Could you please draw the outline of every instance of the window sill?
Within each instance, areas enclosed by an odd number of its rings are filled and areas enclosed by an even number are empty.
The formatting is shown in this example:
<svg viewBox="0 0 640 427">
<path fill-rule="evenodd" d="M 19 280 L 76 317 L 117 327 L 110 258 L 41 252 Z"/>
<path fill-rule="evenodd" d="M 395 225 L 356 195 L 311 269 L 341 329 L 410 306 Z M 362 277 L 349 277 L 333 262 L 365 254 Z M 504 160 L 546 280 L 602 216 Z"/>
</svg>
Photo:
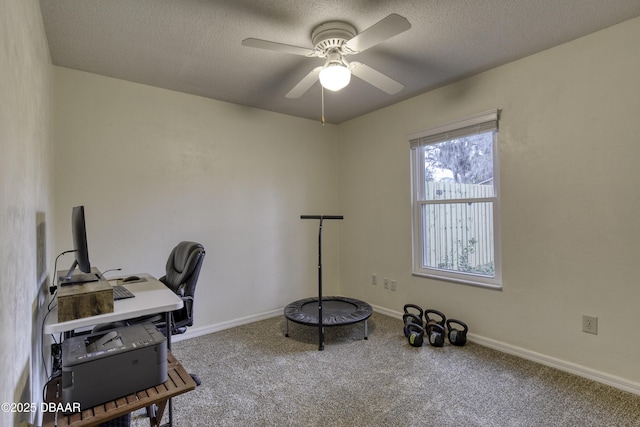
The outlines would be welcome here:
<svg viewBox="0 0 640 427">
<path fill-rule="evenodd" d="M 479 280 L 473 280 L 472 278 L 454 277 L 449 276 L 445 275 L 440 275 L 435 273 L 419 272 L 415 271 L 411 273 L 415 276 L 427 278 L 450 282 L 471 286 L 500 291 L 502 291 L 502 284 L 500 280 L 494 279 L 489 279 L 492 281 L 490 282 Z"/>
</svg>

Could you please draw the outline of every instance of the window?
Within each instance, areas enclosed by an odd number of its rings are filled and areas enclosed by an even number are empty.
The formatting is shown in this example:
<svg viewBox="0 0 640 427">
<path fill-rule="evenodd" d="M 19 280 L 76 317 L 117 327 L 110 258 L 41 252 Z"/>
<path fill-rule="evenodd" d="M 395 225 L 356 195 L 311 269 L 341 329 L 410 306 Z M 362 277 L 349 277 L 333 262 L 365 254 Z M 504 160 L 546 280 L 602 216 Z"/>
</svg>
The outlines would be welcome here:
<svg viewBox="0 0 640 427">
<path fill-rule="evenodd" d="M 469 284 L 501 288 L 501 269 L 499 227 L 499 175 L 497 142 L 498 110 L 467 117 L 457 121 L 409 135 L 412 163 L 413 274 Z"/>
</svg>

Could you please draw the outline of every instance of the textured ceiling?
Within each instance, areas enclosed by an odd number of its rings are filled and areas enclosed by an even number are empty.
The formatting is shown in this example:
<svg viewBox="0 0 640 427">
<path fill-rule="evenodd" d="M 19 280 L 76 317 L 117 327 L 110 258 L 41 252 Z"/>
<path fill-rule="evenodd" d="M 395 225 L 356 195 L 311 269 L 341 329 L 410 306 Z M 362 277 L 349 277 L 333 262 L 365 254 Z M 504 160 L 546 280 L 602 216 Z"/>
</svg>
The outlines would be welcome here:
<svg viewBox="0 0 640 427">
<path fill-rule="evenodd" d="M 318 1 L 296 0 L 40 0 L 41 8 L 53 64 L 224 101 L 317 120 L 321 118 L 321 89 L 318 83 L 297 100 L 284 97 L 312 68 L 323 64 L 323 60 L 273 52 L 242 46 L 241 40 L 251 37 L 311 48 L 310 32 L 318 24 L 332 20 L 345 20 L 361 32 L 393 12 L 406 17 L 412 25 L 411 29 L 364 52 L 349 58 L 366 64 L 404 84 L 404 89 L 396 95 L 389 95 L 355 78 L 340 92 L 325 92 L 325 117 L 329 123 L 340 123 L 454 81 L 574 39 L 640 15 L 640 0 L 336 0 Z"/>
</svg>

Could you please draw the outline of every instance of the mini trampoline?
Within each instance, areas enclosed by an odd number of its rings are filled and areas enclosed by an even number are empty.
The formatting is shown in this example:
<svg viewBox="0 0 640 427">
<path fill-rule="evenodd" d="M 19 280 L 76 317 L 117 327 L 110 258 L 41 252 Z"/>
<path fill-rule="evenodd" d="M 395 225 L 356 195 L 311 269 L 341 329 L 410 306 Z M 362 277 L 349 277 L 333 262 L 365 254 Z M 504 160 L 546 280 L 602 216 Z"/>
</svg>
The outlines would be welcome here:
<svg viewBox="0 0 640 427">
<path fill-rule="evenodd" d="M 318 239 L 318 297 L 307 298 L 290 303 L 284 309 L 284 314 L 286 319 L 285 336 L 289 337 L 289 320 L 299 324 L 318 327 L 319 335 L 319 350 L 324 350 L 324 327 L 341 326 L 353 324 L 364 321 L 364 339 L 368 339 L 368 329 L 367 320 L 372 314 L 372 308 L 367 302 L 351 298 L 335 296 L 327 297 L 322 297 L 322 234 L 323 220 L 327 219 L 336 220 L 342 220 L 343 216 L 323 215 L 302 215 L 301 219 L 320 219 Z"/>
<path fill-rule="evenodd" d="M 288 332 L 289 330 L 288 321 L 308 326 L 318 326 L 322 325 L 328 327 L 349 325 L 364 321 L 364 339 L 368 339 L 368 329 L 367 320 L 372 314 L 372 307 L 367 303 L 357 299 L 335 296 L 322 298 L 322 322 L 319 322 L 319 307 L 318 303 L 319 299 L 315 297 L 299 300 L 289 304 L 285 307 L 284 312 L 285 318 L 287 319 L 285 336 L 289 336 Z"/>
</svg>

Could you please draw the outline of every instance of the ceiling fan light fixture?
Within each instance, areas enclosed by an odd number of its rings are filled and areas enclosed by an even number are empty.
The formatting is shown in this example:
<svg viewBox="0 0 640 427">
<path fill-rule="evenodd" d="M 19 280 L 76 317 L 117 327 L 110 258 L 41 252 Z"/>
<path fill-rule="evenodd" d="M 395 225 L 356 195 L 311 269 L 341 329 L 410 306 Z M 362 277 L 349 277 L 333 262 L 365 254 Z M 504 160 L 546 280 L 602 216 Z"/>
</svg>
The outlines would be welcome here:
<svg viewBox="0 0 640 427">
<path fill-rule="evenodd" d="M 330 63 L 321 70 L 319 74 L 319 79 L 322 86 L 326 89 L 333 91 L 339 91 L 349 84 L 351 76 L 351 71 L 345 66 L 339 63 Z"/>
</svg>

